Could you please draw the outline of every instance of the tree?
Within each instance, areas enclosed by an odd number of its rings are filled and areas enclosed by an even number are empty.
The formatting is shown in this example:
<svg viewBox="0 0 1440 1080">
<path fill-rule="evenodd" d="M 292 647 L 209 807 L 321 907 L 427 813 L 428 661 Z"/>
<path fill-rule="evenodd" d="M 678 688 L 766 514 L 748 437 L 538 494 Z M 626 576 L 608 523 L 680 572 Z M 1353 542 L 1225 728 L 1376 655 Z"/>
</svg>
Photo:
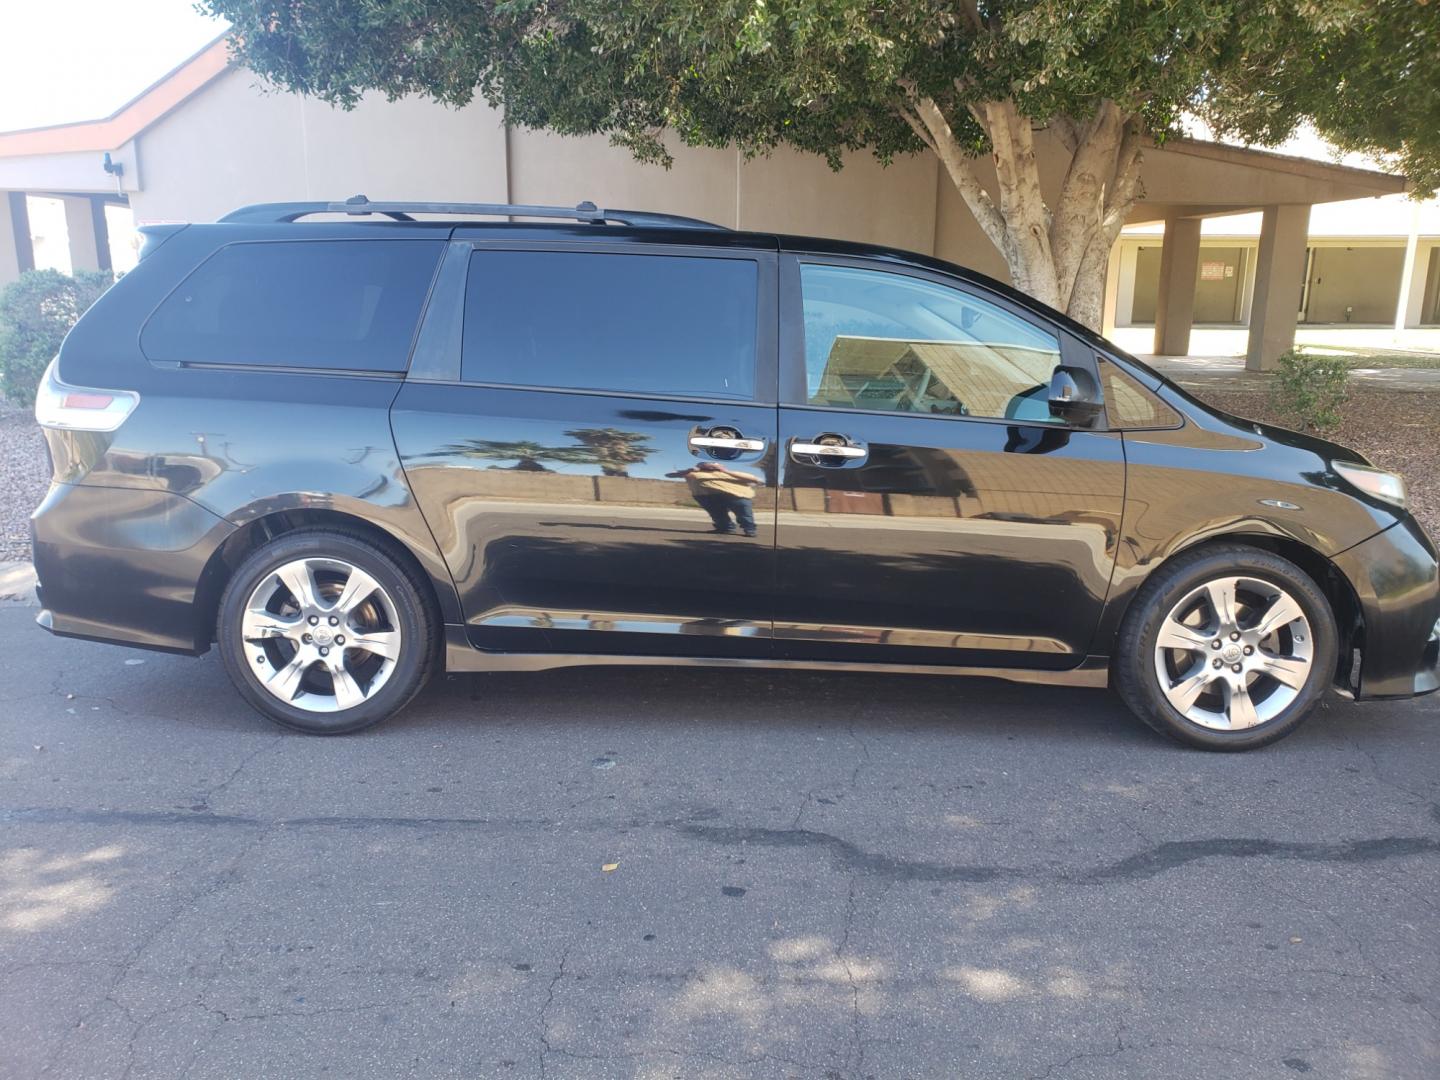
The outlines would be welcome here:
<svg viewBox="0 0 1440 1080">
<path fill-rule="evenodd" d="M 650 440 L 650 435 L 608 428 L 585 428 L 566 431 L 567 436 L 577 439 L 586 449 L 594 462 L 600 465 L 604 476 L 628 477 L 628 465 L 643 463 L 657 449 L 639 445 Z"/>
<path fill-rule="evenodd" d="M 65 336 L 78 319 L 116 281 L 113 273 L 102 271 L 82 271 L 71 277 L 53 269 L 25 271 L 19 278 L 0 289 L 0 391 L 10 402 L 28 407 L 33 406 L 38 386 L 45 369 L 56 354 Z"/>
<path fill-rule="evenodd" d="M 1426 190 L 1440 182 L 1440 4 L 1423 0 L 762 0 L 520 0 L 440 4 L 390 0 L 353 4 L 321 0 L 205 0 L 211 11 L 232 20 L 239 59 L 285 88 L 349 107 L 368 89 L 396 96 L 417 92 L 459 106 L 478 92 L 517 124 L 572 134 L 605 133 L 643 160 L 669 163 L 663 136 L 671 131 L 685 144 L 763 153 L 783 144 L 823 155 L 837 169 L 846 151 L 868 149 L 883 161 L 929 148 L 984 231 L 1003 255 L 1015 286 L 1093 326 L 1098 324 L 1107 254 L 1142 190 L 1143 152 L 1193 115 L 1223 134 L 1274 145 L 1307 121 L 1346 148 L 1389 154 Z M 1058 193 L 1042 193 L 1035 137 L 1040 128 L 1052 133 L 1068 158 Z M 991 192 L 976 165 L 982 154 L 993 160 L 997 185 Z"/>
<path fill-rule="evenodd" d="M 592 460 L 587 450 L 581 447 L 551 447 L 528 440 L 505 441 L 470 439 L 463 442 L 450 444 L 426 456 L 461 456 L 483 460 L 514 461 L 513 465 L 490 467 L 529 472 L 551 472 L 545 461 L 564 463 L 587 463 Z"/>
</svg>

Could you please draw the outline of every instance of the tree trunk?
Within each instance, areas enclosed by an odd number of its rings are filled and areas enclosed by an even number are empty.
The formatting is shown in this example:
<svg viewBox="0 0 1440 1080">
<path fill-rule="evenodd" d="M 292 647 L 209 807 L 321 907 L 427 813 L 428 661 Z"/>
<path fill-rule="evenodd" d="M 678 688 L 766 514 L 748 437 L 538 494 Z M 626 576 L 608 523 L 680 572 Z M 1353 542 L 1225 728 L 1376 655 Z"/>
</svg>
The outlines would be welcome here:
<svg viewBox="0 0 1440 1080">
<path fill-rule="evenodd" d="M 1041 188 L 1032 123 L 1009 101 L 987 102 L 970 110 L 990 139 L 999 198 L 981 184 L 973 159 L 965 153 L 943 113 L 932 99 L 912 94 L 900 115 L 937 156 L 980 226 L 1005 259 L 1015 287 L 1098 331 L 1102 320 L 1105 275 L 1110 251 L 1139 193 L 1142 132 L 1137 118 L 1125 115 L 1112 101 L 1105 100 L 1089 120 L 1057 117 L 1050 126 L 1071 152 L 1070 162 L 1054 204 L 1047 203 Z"/>
</svg>

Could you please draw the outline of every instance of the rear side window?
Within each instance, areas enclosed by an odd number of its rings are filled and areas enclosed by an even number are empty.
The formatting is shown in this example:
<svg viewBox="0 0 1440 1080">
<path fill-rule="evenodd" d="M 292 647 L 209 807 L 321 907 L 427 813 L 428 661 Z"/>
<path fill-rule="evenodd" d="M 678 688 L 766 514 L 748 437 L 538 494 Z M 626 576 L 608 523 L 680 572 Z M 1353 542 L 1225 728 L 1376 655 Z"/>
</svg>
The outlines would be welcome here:
<svg viewBox="0 0 1440 1080">
<path fill-rule="evenodd" d="M 461 375 L 465 381 L 537 387 L 749 400 L 754 394 L 756 353 L 757 263 L 747 259 L 571 252 L 476 251 L 468 275 Z"/>
<path fill-rule="evenodd" d="M 141 347 L 149 359 L 157 361 L 392 372 L 404 372 L 415 329 L 443 243 L 423 240 L 245 242 L 226 246 L 199 267 L 157 309 L 142 333 Z"/>
</svg>

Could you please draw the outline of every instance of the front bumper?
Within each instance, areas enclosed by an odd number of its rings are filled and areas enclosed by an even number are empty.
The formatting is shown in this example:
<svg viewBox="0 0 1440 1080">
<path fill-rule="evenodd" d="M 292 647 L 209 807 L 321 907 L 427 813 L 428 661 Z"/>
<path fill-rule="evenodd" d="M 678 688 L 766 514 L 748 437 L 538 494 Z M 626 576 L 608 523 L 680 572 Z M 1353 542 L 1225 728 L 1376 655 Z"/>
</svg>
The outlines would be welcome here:
<svg viewBox="0 0 1440 1080">
<path fill-rule="evenodd" d="M 210 558 L 235 526 L 180 495 L 151 489 L 107 487 L 54 483 L 30 520 L 40 613 L 36 622 L 56 634 L 190 654 L 205 651 L 211 638 L 207 615 L 196 602 Z"/>
<path fill-rule="evenodd" d="M 1409 517 L 1335 557 L 1335 565 L 1348 578 L 1359 600 L 1363 623 L 1360 672 L 1356 698 L 1367 699 L 1416 696 L 1440 690 L 1440 568 L 1435 547 L 1413 518 Z"/>
</svg>

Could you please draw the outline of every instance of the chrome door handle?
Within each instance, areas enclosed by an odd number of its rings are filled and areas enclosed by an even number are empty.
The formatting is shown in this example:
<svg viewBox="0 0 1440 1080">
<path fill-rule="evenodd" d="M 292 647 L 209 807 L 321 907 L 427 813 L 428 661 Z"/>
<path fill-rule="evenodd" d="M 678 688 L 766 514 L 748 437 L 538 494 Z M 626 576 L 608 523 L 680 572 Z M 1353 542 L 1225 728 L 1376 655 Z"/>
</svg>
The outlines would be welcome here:
<svg viewBox="0 0 1440 1080">
<path fill-rule="evenodd" d="M 703 449 L 719 449 L 743 451 L 760 451 L 765 449 L 765 439 L 760 439 L 739 437 L 691 436 L 689 440 L 689 445 L 694 448 Z"/>
<path fill-rule="evenodd" d="M 792 456 L 814 456 L 837 459 L 860 459 L 866 457 L 868 452 L 865 448 L 845 445 L 833 445 L 804 442 L 796 442 L 791 445 Z"/>
</svg>

